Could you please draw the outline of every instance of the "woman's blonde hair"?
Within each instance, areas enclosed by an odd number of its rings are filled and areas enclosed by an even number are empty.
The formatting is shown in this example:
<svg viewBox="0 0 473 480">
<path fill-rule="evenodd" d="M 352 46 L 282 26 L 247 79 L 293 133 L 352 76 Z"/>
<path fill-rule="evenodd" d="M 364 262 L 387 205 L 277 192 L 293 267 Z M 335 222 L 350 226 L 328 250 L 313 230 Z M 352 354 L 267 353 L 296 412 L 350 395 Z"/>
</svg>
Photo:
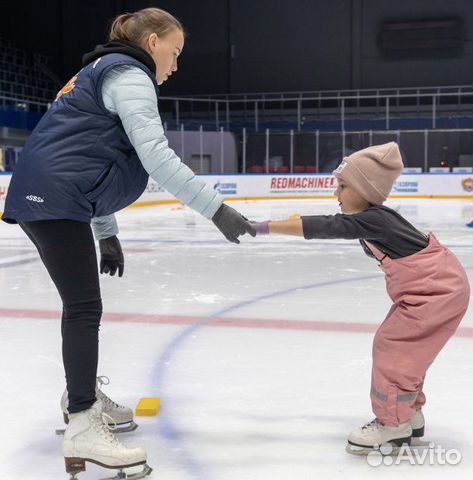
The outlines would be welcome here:
<svg viewBox="0 0 473 480">
<path fill-rule="evenodd" d="M 111 27 L 109 35 L 109 40 L 126 40 L 140 46 L 144 40 L 149 34 L 154 33 L 161 38 L 177 27 L 185 36 L 185 31 L 180 21 L 168 12 L 164 10 L 156 8 L 146 8 L 133 13 L 127 13 L 117 16 L 114 20 Z"/>
</svg>

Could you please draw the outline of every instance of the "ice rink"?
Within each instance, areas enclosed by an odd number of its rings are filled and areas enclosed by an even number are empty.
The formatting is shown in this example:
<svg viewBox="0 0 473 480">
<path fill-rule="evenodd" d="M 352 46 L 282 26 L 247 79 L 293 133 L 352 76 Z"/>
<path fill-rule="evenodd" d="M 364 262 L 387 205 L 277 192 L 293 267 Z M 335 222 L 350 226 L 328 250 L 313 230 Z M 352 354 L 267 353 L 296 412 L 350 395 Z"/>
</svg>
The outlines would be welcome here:
<svg viewBox="0 0 473 480">
<path fill-rule="evenodd" d="M 382 273 L 374 260 L 368 258 L 356 241 L 307 240 L 289 237 L 243 238 L 240 246 L 227 243 L 212 223 L 177 205 L 125 210 L 117 215 L 125 258 L 124 278 L 101 277 L 105 313 L 101 329 L 99 374 L 110 376 L 111 384 L 103 390 L 115 400 L 134 408 L 140 397 L 159 396 L 163 405 L 157 418 L 138 418 L 139 430 L 119 437 L 124 443 L 146 446 L 153 480 L 245 480 L 380 479 L 470 479 L 473 471 L 473 305 L 458 332 L 438 357 L 426 378 L 426 439 L 448 450 L 457 449 L 462 456 L 460 464 L 388 465 L 370 466 L 365 458 L 345 454 L 347 433 L 373 418 L 369 398 L 372 336 L 390 307 Z M 0 283 L 2 295 L 0 314 L 0 340 L 2 435 L 0 454 L 0 479 L 39 480 L 66 479 L 60 441 L 54 430 L 63 426 L 59 402 L 64 386 L 60 344 L 60 300 L 31 243 L 17 226 L 0 224 Z M 458 256 L 473 281 L 473 230 L 464 225 L 473 218 L 473 202 L 458 200 L 392 200 L 387 206 L 395 207 L 422 231 L 431 231 Z M 282 219 L 295 214 L 332 214 L 339 210 L 335 200 L 284 200 L 231 203 L 251 220 Z M 87 463 L 87 471 L 77 477 L 84 480 L 109 477 L 114 473 Z"/>
</svg>

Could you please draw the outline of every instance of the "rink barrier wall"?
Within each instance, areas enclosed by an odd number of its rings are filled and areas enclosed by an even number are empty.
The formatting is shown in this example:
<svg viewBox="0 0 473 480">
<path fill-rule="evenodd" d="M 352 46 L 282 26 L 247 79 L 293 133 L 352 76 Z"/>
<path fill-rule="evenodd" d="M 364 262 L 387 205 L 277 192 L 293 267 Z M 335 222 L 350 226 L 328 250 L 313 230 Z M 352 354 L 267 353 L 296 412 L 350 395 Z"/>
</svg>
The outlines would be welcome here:
<svg viewBox="0 0 473 480">
<path fill-rule="evenodd" d="M 291 175 L 263 174 L 250 174 L 236 175 L 199 175 L 211 188 L 219 192 L 227 200 L 241 200 L 304 199 L 333 199 L 337 183 L 335 178 L 330 174 L 295 174 Z M 424 173 L 422 174 L 403 174 L 395 183 L 391 192 L 390 198 L 397 199 L 403 198 L 456 199 L 472 200 L 473 196 L 473 175 L 456 173 Z M 172 195 L 161 188 L 154 180 L 150 179 L 145 191 L 131 207 L 138 207 L 179 203 Z M 2 212 L 12 174 L 2 173 L 0 177 L 0 212 Z M 41 192 L 32 192 L 32 194 L 41 194 Z"/>
<path fill-rule="evenodd" d="M 287 197 L 289 196 L 281 197 L 252 197 L 224 198 L 225 202 L 257 201 L 280 200 L 301 200 L 299 199 L 316 200 L 327 199 L 334 200 L 336 197 L 333 195 L 329 196 L 303 196 Z M 390 195 L 389 200 L 402 199 L 419 199 L 450 200 L 472 200 L 473 197 L 463 196 L 436 195 L 436 196 L 429 195 L 421 196 L 420 195 L 414 196 L 402 196 Z M 142 202 L 138 201 L 128 207 L 130 209 L 156 206 L 173 205 L 184 205 L 179 200 L 175 199 L 173 200 L 164 200 L 148 201 Z"/>
</svg>

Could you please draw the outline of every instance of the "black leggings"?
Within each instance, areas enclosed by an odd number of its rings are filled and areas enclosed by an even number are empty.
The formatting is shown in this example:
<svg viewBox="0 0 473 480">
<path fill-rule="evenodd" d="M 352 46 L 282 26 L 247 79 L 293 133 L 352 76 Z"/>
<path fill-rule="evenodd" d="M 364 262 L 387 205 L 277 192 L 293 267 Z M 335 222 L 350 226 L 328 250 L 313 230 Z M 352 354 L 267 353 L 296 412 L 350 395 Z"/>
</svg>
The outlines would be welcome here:
<svg viewBox="0 0 473 480">
<path fill-rule="evenodd" d="M 62 333 L 62 352 L 69 398 L 69 413 L 75 413 L 90 408 L 96 399 L 95 390 L 98 356 L 98 334 L 102 310 L 96 252 L 91 226 L 85 223 L 68 220 L 45 220 L 47 221 L 20 222 L 21 227 L 35 245 L 46 268 L 57 289 L 62 300 L 63 306 L 61 329 Z"/>
</svg>

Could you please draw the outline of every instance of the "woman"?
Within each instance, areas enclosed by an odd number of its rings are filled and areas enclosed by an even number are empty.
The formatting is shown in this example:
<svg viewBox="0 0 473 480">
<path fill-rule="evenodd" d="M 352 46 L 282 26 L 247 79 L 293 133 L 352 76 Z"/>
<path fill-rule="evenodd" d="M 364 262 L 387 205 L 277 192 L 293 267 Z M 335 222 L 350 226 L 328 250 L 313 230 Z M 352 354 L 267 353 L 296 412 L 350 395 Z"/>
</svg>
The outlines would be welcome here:
<svg viewBox="0 0 473 480">
<path fill-rule="evenodd" d="M 73 475 L 85 469 L 85 460 L 110 468 L 123 468 L 146 463 L 146 452 L 140 448 L 126 448 L 108 430 L 108 423 L 120 424 L 133 421 L 132 411 L 114 403 L 100 391 L 96 378 L 98 351 L 98 332 L 102 309 L 96 254 L 90 222 L 101 251 L 101 273 L 123 274 L 123 254 L 117 237 L 118 229 L 113 213 L 134 202 L 143 192 L 150 176 L 182 202 L 214 222 L 229 241 L 239 243 L 238 236 L 248 232 L 254 236 L 254 229 L 238 212 L 222 203 L 223 199 L 185 166 L 170 148 L 164 134 L 157 105 L 158 87 L 177 71 L 177 60 L 184 46 L 185 35 L 181 23 L 167 12 L 153 7 L 130 14 L 119 15 L 111 27 L 110 42 L 85 55 L 82 70 L 69 81 L 29 138 L 12 178 L 3 217 L 7 223 L 18 223 L 35 245 L 61 297 L 63 304 L 62 332 L 67 391 L 62 401 L 67 425 L 63 447 L 67 471 Z"/>
</svg>

